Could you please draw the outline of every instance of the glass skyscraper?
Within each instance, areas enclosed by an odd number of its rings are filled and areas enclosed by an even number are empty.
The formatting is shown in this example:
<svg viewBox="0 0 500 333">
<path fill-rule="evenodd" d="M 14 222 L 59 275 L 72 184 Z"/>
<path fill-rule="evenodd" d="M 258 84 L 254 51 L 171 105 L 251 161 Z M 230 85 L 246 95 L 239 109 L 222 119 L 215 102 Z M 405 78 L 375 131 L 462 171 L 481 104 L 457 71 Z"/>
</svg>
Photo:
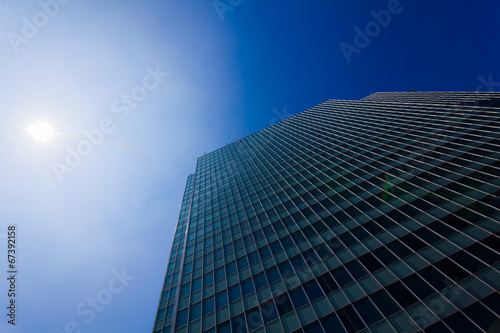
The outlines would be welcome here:
<svg viewBox="0 0 500 333">
<path fill-rule="evenodd" d="M 188 178 L 154 326 L 153 332 L 273 332 L 479 332 L 500 331 L 500 241 L 500 93 L 469 92 L 401 92 L 373 94 L 358 101 L 330 100 L 199 158 L 194 173 Z"/>
</svg>

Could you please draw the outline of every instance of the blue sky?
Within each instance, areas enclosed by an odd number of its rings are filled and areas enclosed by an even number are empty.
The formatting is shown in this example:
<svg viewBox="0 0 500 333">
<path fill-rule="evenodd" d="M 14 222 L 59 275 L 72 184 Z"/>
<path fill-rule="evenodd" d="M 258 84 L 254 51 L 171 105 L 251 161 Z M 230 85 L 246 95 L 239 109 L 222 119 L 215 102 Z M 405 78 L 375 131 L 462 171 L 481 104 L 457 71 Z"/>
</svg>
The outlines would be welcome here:
<svg viewBox="0 0 500 333">
<path fill-rule="evenodd" d="M 341 1 L 221 1 L 217 10 L 211 0 L 127 1 L 62 0 L 22 1 L 7 0 L 0 2 L 0 114 L 0 152 L 2 159 L 0 178 L 0 257 L 5 258 L 7 225 L 17 224 L 18 232 L 17 326 L 7 325 L 7 280 L 0 279 L 1 331 L 58 333 L 72 330 L 84 332 L 151 332 L 187 174 L 195 170 L 196 157 L 265 127 L 284 116 L 292 115 L 328 99 L 358 99 L 377 91 L 450 91 L 500 90 L 500 4 L 495 0 L 475 2 L 439 0 Z M 39 119 L 51 122 L 59 133 L 53 141 L 43 144 L 28 137 L 24 128 Z M 92 311 L 91 299 L 99 299 L 106 304 Z M 341 44 L 358 50 L 345 57 Z M 79 149 L 87 156 L 67 157 Z M 0 267 L 6 276 L 7 262 L 3 259 Z M 382 23 L 373 23 L 377 15 Z"/>
</svg>

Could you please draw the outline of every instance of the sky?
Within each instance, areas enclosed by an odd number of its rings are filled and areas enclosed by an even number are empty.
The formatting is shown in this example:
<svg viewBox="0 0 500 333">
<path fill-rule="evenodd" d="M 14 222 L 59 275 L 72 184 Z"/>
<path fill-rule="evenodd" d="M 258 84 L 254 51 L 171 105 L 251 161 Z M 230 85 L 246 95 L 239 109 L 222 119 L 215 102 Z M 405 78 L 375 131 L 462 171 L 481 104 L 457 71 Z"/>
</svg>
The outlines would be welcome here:
<svg viewBox="0 0 500 333">
<path fill-rule="evenodd" d="M 0 276 L 10 277 L 7 259 L 8 226 L 16 226 L 15 326 L 8 323 L 10 281 L 0 278 L 0 332 L 152 332 L 154 320 L 187 175 L 195 171 L 197 157 L 328 99 L 359 99 L 378 91 L 500 91 L 500 3 L 496 0 L 469 1 L 429 0 L 348 1 L 180 0 L 107 1 L 83 0 L 0 1 L 0 151 Z M 39 121 L 50 122 L 58 134 L 51 141 L 39 142 L 29 136 L 26 128 Z"/>
</svg>

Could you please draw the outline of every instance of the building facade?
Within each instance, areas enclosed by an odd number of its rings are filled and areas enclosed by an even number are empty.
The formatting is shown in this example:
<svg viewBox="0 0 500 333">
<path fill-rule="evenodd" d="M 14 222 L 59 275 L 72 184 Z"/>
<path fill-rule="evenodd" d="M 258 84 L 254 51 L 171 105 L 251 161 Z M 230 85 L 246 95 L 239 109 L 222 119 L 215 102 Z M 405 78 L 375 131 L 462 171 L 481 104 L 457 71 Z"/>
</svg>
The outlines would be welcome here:
<svg viewBox="0 0 500 333">
<path fill-rule="evenodd" d="M 494 331 L 500 316 L 500 138 L 500 93 L 426 92 L 402 92 L 398 93 L 376 93 L 358 101 L 330 100 L 199 158 L 194 173 L 188 178 L 154 326 L 153 333 L 166 332 L 288 332 L 483 332 Z"/>
</svg>

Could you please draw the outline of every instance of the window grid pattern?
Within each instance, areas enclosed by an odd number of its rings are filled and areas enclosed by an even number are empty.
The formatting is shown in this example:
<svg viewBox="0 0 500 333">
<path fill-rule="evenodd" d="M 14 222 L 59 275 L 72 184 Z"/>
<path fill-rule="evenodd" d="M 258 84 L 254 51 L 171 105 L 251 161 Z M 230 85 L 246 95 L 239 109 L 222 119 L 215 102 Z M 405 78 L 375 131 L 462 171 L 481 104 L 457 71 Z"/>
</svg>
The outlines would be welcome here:
<svg viewBox="0 0 500 333">
<path fill-rule="evenodd" d="M 484 332 L 499 318 L 500 260 L 499 238 L 500 232 L 500 94 L 496 93 L 376 93 L 358 101 L 328 101 L 199 158 L 195 174 L 188 179 L 153 332 L 380 332 L 455 331 L 457 327 L 473 332 Z"/>
</svg>

